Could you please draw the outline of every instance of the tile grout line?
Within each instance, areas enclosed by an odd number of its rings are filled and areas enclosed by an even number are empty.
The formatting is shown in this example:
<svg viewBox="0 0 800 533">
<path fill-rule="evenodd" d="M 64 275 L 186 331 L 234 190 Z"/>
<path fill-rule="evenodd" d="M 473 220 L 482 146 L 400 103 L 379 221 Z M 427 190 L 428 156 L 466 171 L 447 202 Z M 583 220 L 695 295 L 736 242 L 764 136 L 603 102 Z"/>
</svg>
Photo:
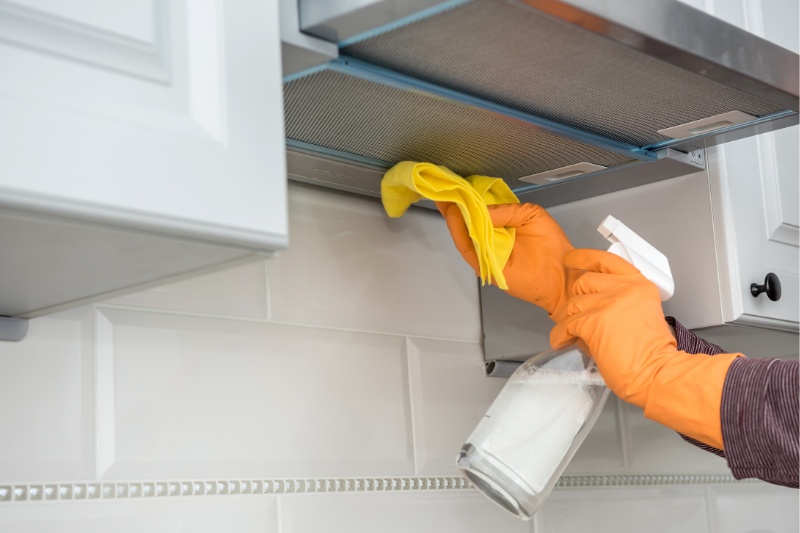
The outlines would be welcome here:
<svg viewBox="0 0 800 533">
<path fill-rule="evenodd" d="M 416 396 L 413 386 L 415 382 L 421 387 L 421 380 L 415 380 L 415 377 L 421 377 L 418 366 L 419 364 L 419 354 L 417 349 L 415 355 L 415 364 L 412 366 L 411 342 L 410 338 L 406 335 L 404 344 L 405 352 L 409 413 L 409 418 L 413 460 L 414 468 L 414 473 L 417 477 L 420 473 L 421 452 L 418 440 L 419 436 L 417 430 L 419 417 L 417 413 Z"/>
<path fill-rule="evenodd" d="M 705 503 L 707 514 L 707 519 L 708 529 L 710 533 L 716 533 L 719 531 L 717 525 L 716 509 L 712 501 L 712 496 L 711 492 L 710 487 L 705 487 Z"/>
<path fill-rule="evenodd" d="M 276 496 L 276 500 L 275 504 L 276 508 L 276 532 L 281 533 L 284 531 L 283 524 L 284 523 L 283 516 L 283 502 L 281 496 Z"/>
<path fill-rule="evenodd" d="M 91 333 L 92 373 L 92 432 L 93 438 L 92 447 L 93 455 L 92 459 L 94 479 L 98 479 L 105 473 L 101 471 L 101 461 L 100 432 L 99 428 L 101 415 L 98 407 L 100 404 L 100 394 L 98 365 L 98 318 L 99 312 L 94 304 L 90 306 Z"/>
<path fill-rule="evenodd" d="M 99 479 L 106 474 L 115 461 L 115 385 L 114 365 L 113 348 L 113 331 L 107 318 L 98 309 L 92 308 L 93 338 L 94 408 L 94 479 Z"/>
<path fill-rule="evenodd" d="M 620 443 L 620 450 L 622 455 L 623 465 L 623 469 L 626 473 L 630 468 L 633 461 L 632 454 L 633 449 L 630 431 L 626 409 L 626 405 L 622 400 L 615 396 L 616 406 L 616 412 L 617 430 Z"/>
<path fill-rule="evenodd" d="M 302 328 L 355 333 L 393 337 L 411 338 L 474 345 L 483 345 L 481 340 L 470 340 L 448 337 L 427 336 L 405 333 L 397 333 L 382 331 L 309 324 L 307 323 L 291 322 L 260 318 L 237 317 L 189 312 L 185 311 L 167 310 L 126 305 L 100 303 L 91 305 L 101 312 L 106 309 L 138 312 L 142 313 L 163 314 L 193 318 L 201 318 L 260 324 L 264 324 Z"/>
<path fill-rule="evenodd" d="M 219 315 L 208 313 L 195 312 L 145 307 L 131 305 L 104 303 L 91 304 L 100 312 L 106 309 L 111 310 L 129 311 L 141 313 L 156 314 L 163 314 L 191 318 L 197 318 L 221 320 L 249 323 L 264 324 L 273 323 L 267 318 L 259 318 L 241 317 L 225 315 Z"/>
<path fill-rule="evenodd" d="M 270 281 L 270 277 L 268 261 L 266 260 L 262 262 L 263 267 L 264 281 L 265 312 L 264 322 L 270 322 L 272 317 L 272 303 Z"/>
</svg>

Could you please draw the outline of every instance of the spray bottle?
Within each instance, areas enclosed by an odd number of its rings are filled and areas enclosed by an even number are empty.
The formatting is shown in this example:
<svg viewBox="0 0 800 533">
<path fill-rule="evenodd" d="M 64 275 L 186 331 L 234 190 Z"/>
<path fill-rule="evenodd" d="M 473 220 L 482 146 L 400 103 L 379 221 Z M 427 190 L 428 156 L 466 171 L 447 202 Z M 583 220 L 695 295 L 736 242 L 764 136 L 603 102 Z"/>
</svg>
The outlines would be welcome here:
<svg viewBox="0 0 800 533">
<path fill-rule="evenodd" d="M 529 520 L 550 494 L 559 477 L 596 421 L 609 394 L 609 390 L 599 373 L 585 345 L 578 340 L 566 346 L 535 355 L 515 371 L 463 447 L 457 461 L 458 469 L 487 497 L 521 519 Z M 612 244 L 608 250 L 626 259 L 657 285 L 662 301 L 669 299 L 674 291 L 674 283 L 666 257 L 614 217 L 608 216 L 597 230 Z"/>
</svg>

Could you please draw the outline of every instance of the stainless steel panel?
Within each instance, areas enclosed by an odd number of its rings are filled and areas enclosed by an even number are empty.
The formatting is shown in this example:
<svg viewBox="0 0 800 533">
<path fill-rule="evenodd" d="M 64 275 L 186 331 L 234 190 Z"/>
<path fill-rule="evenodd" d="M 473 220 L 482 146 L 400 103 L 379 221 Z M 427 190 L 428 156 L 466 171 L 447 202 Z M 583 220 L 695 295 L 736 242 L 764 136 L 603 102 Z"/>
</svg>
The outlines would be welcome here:
<svg viewBox="0 0 800 533">
<path fill-rule="evenodd" d="M 797 111 L 799 86 L 798 55 L 781 47 L 676 0 L 516 0 L 541 12 L 691 72 Z"/>
<path fill-rule="evenodd" d="M 341 47 L 341 54 L 416 79 L 609 139 L 641 147 L 670 140 L 657 131 L 734 110 L 760 117 L 784 111 L 784 106 L 728 86 L 595 32 L 571 24 L 521 4 L 488 0 L 475 0 Z M 772 49 L 782 62 L 797 55 L 736 29 L 744 39 L 740 46 L 756 39 L 756 44 Z M 687 8 L 709 21 L 709 27 L 729 26 L 718 20 L 680 4 L 682 14 Z"/>
<path fill-rule="evenodd" d="M 386 168 L 356 164 L 351 161 L 339 160 L 330 156 L 323 156 L 314 153 L 296 149 L 288 149 L 286 153 L 288 177 L 293 180 L 374 197 L 380 197 L 380 183 Z"/>
<path fill-rule="evenodd" d="M 282 68 L 284 77 L 325 62 L 338 56 L 338 50 L 335 44 L 301 33 L 300 26 L 297 0 L 279 0 L 279 7 L 281 38 Z"/>
<path fill-rule="evenodd" d="M 528 7 L 574 27 L 578 27 L 686 70 L 771 101 L 786 108 L 798 110 L 798 66 L 797 55 L 677 0 L 513 0 L 513 4 Z M 407 0 L 299 0 L 302 30 L 337 43 L 380 27 L 388 28 L 406 22 L 409 18 L 425 16 L 429 12 L 466 3 L 457 1 Z M 494 4 L 508 3 L 497 0 Z"/>
</svg>

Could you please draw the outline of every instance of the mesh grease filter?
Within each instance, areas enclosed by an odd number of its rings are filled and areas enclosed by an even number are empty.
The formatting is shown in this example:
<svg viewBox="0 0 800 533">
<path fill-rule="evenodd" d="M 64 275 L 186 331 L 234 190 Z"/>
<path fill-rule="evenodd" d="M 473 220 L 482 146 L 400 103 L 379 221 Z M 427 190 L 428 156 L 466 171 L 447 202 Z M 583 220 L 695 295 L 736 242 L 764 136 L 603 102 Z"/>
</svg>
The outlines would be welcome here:
<svg viewBox="0 0 800 533">
<path fill-rule="evenodd" d="M 545 118 L 611 139 L 639 146 L 649 145 L 666 139 L 658 130 L 734 110 L 760 116 L 783 110 L 779 106 L 650 57 L 642 53 L 583 30 L 549 18 L 526 7 L 502 0 L 476 0 L 343 48 L 342 54 L 520 111 Z"/>
<path fill-rule="evenodd" d="M 394 163 L 405 160 L 425 161 L 443 165 L 463 176 L 474 174 L 502 177 L 512 188 L 528 185 L 517 178 L 584 161 L 609 167 L 631 162 L 630 158 L 551 134 L 499 116 L 417 93 L 402 90 L 334 71 L 324 70 L 285 84 L 284 93 L 287 138 L 341 151 Z"/>
</svg>

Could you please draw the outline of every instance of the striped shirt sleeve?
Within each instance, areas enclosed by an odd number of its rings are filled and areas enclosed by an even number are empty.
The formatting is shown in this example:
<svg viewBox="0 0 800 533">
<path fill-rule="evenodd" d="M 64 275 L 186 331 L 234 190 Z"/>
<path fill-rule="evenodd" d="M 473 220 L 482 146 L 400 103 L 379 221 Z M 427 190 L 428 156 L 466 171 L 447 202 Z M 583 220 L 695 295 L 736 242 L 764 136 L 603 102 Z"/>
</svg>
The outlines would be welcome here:
<svg viewBox="0 0 800 533">
<path fill-rule="evenodd" d="M 736 479 L 756 478 L 775 484 L 797 488 L 800 475 L 800 436 L 798 387 L 800 388 L 800 361 L 795 360 L 739 358 L 732 363 L 724 384 L 721 405 L 721 421 L 725 452 L 708 446 L 683 435 L 684 440 L 725 458 L 732 473 Z M 705 353 L 711 355 L 725 352 L 722 348 L 701 339 L 686 329 L 674 318 L 667 316 L 667 320 L 675 329 L 679 349 L 692 353 Z"/>
<path fill-rule="evenodd" d="M 798 442 L 800 431 L 798 420 L 798 385 L 800 362 L 776 359 L 750 359 L 742 358 L 732 363 L 727 375 L 723 389 L 721 409 L 722 430 L 728 464 L 736 479 L 757 478 L 772 483 L 797 488 L 800 469 Z"/>
</svg>

